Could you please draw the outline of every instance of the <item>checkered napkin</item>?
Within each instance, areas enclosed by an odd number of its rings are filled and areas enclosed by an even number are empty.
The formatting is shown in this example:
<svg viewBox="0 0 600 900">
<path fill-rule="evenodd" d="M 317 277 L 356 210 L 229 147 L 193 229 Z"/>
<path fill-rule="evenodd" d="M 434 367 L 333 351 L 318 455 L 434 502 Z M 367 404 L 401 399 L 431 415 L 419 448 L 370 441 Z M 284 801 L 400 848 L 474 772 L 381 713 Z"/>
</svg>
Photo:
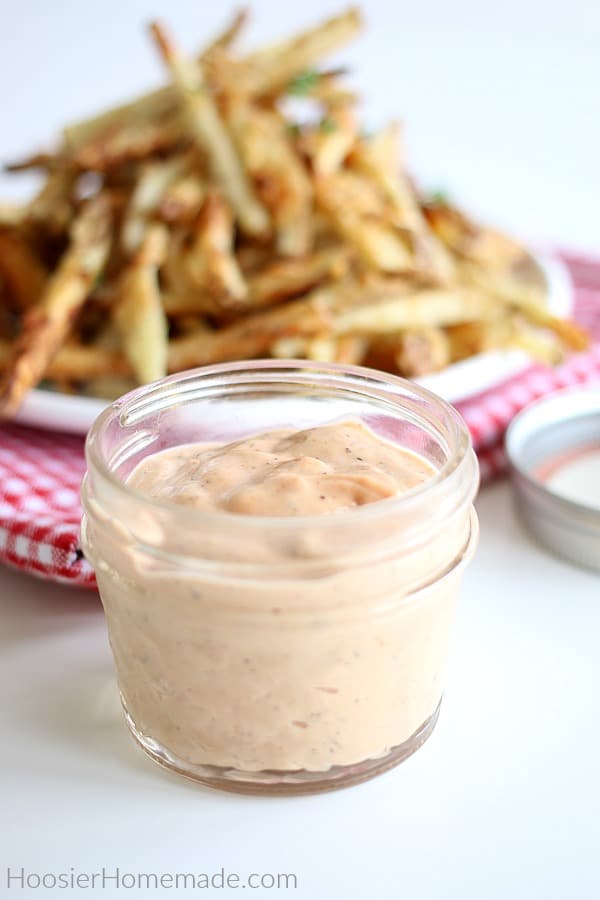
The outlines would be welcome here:
<svg viewBox="0 0 600 900">
<path fill-rule="evenodd" d="M 85 467 L 82 438 L 7 424 L 0 427 L 0 560 L 27 572 L 55 581 L 87 587 L 95 587 L 93 571 L 83 558 L 78 544 L 80 515 L 79 486 Z M 482 481 L 486 482 L 504 470 L 505 462 L 502 439 L 506 427 L 515 414 L 532 400 L 555 389 L 600 379 L 600 260 L 564 253 L 560 257 L 569 268 L 575 288 L 575 316 L 599 341 L 587 352 L 573 356 L 559 368 L 550 370 L 536 364 L 515 377 L 458 405 L 469 427 L 480 461 Z"/>
</svg>

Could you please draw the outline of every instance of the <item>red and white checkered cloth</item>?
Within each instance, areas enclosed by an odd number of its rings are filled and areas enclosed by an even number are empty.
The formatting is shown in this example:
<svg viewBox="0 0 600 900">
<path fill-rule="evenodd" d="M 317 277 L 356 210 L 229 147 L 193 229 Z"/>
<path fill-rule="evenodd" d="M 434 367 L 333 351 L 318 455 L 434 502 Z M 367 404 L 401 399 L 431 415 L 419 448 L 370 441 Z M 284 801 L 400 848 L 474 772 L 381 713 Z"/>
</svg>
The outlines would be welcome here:
<svg viewBox="0 0 600 900">
<path fill-rule="evenodd" d="M 92 588 L 95 584 L 93 571 L 82 555 L 78 545 L 80 516 L 79 487 L 85 467 L 82 438 L 7 424 L 0 427 L 0 560 L 27 572 L 56 581 Z M 587 352 L 573 356 L 559 368 L 551 370 L 535 364 L 516 377 L 458 405 L 469 427 L 480 461 L 482 481 L 486 482 L 504 470 L 505 462 L 502 440 L 507 425 L 517 412 L 534 399 L 558 388 L 600 379 L 600 259 L 562 253 L 561 259 L 569 268 L 575 288 L 575 316 L 599 341 Z"/>
</svg>

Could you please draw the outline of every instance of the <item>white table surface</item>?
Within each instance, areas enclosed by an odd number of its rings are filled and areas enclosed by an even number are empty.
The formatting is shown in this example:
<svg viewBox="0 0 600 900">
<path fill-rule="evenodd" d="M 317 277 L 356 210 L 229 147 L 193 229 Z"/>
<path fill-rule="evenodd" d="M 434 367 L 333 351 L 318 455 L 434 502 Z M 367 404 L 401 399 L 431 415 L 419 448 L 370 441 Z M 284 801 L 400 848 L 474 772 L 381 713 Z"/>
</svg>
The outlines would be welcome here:
<svg viewBox="0 0 600 900">
<path fill-rule="evenodd" d="M 465 582 L 451 656 L 446 694 L 439 723 L 429 742 L 402 766 L 364 785 L 321 796 L 282 799 L 241 797 L 211 791 L 162 771 L 135 746 L 121 717 L 102 610 L 94 593 L 57 588 L 0 568 L 0 691 L 2 718 L 0 749 L 0 897 L 87 896 L 118 898 L 137 894 L 129 888 L 80 891 L 6 888 L 6 870 L 40 873 L 113 871 L 118 865 L 122 873 L 235 872 L 243 879 L 250 873 L 295 873 L 296 890 L 253 889 L 251 896 L 329 900 L 596 900 L 600 895 L 600 871 L 597 866 L 600 738 L 598 719 L 600 578 L 555 560 L 531 542 L 514 518 L 505 483 L 484 490 L 478 502 L 481 523 L 481 545 Z M 239 889 L 177 892 L 164 888 L 140 896 L 239 896 Z"/>
</svg>

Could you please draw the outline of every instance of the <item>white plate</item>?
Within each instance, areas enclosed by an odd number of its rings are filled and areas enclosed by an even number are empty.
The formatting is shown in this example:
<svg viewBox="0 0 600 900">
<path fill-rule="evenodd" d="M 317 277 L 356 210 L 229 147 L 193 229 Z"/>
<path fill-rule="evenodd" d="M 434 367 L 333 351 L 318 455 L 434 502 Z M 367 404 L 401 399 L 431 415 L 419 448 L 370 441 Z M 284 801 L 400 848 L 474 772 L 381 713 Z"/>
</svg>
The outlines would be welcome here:
<svg viewBox="0 0 600 900">
<path fill-rule="evenodd" d="M 522 351 L 496 351 L 478 355 L 450 366 L 441 372 L 418 379 L 419 383 L 451 402 L 457 402 L 489 388 L 517 374 L 528 366 L 532 360 Z M 16 417 L 20 423 L 58 431 L 85 434 L 98 414 L 105 408 L 106 402 L 98 399 L 66 395 L 47 390 L 36 389 L 29 392 Z M 546 275 L 549 288 L 549 309 L 554 315 L 564 318 L 571 314 L 573 307 L 573 288 L 570 276 L 565 266 L 556 259 L 541 255 L 536 260 Z"/>
</svg>

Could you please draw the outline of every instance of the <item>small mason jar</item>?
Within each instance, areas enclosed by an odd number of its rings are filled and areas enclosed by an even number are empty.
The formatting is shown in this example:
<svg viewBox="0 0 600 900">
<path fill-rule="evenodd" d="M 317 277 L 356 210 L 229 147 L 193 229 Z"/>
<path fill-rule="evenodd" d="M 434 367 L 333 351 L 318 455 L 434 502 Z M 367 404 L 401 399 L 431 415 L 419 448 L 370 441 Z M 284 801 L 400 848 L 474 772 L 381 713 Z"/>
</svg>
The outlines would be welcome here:
<svg viewBox="0 0 600 900">
<path fill-rule="evenodd" d="M 221 789 L 263 793 L 303 793 L 346 786 L 387 770 L 414 752 L 430 736 L 438 716 L 449 633 L 462 572 L 476 545 L 478 529 L 472 502 L 478 485 L 478 468 L 465 425 L 456 411 L 441 399 L 411 382 L 369 369 L 280 360 L 225 364 L 184 372 L 127 394 L 102 413 L 88 435 L 82 535 L 85 554 L 94 567 L 106 615 L 125 717 L 135 739 L 153 759 L 176 772 Z M 353 509 L 319 516 L 278 517 L 202 511 L 138 493 L 126 482 L 131 471 L 148 455 L 191 442 L 231 442 L 275 427 L 302 429 L 349 420 L 361 421 L 379 436 L 425 459 L 432 467 L 431 478 L 405 494 Z"/>
</svg>

